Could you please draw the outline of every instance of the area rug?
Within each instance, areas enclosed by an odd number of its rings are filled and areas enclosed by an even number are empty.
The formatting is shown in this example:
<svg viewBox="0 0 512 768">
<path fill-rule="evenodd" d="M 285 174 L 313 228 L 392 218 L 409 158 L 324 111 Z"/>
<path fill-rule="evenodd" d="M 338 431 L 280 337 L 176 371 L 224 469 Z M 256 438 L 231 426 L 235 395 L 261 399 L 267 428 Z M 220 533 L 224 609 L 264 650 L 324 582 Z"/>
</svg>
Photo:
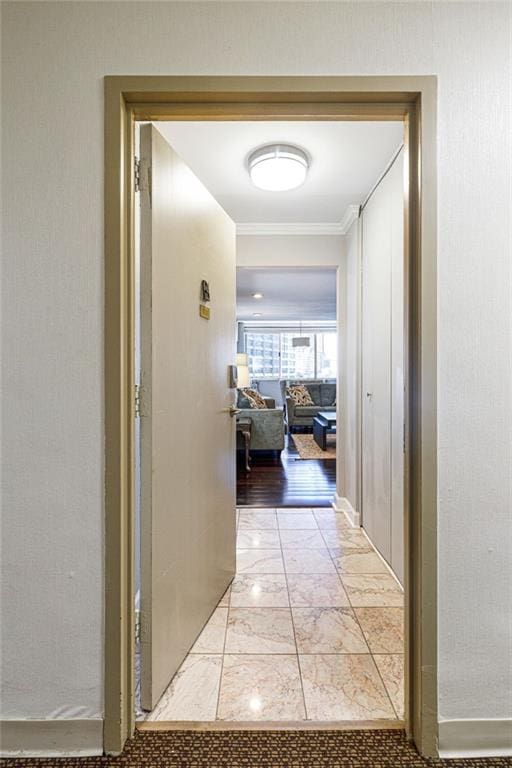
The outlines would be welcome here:
<svg viewBox="0 0 512 768">
<path fill-rule="evenodd" d="M 336 435 L 327 435 L 327 450 L 324 451 L 317 445 L 312 434 L 293 434 L 292 438 L 299 454 L 298 459 L 305 460 L 311 460 L 315 459 L 326 460 L 336 458 Z"/>
<path fill-rule="evenodd" d="M 507 758 L 436 760 L 423 759 L 406 739 L 404 732 L 399 730 L 365 730 L 361 731 L 238 731 L 216 732 L 194 731 L 137 732 L 119 757 L 63 758 L 14 758 L 1 761 L 2 768 L 237 768 L 435 768 L 443 766 L 450 768 L 510 768 L 512 760 Z"/>
</svg>

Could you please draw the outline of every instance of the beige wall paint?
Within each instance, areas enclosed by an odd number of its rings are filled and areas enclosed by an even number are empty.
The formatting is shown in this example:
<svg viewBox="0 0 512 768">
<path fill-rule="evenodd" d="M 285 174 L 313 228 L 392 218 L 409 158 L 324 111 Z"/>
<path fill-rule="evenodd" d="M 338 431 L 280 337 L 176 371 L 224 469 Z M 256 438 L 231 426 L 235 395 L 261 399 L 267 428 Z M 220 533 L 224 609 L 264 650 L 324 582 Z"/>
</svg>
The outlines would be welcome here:
<svg viewBox="0 0 512 768">
<path fill-rule="evenodd" d="M 442 720 L 500 718 L 510 713 L 510 639 L 506 617 L 511 601 L 510 539 L 512 410 L 510 357 L 503 353 L 511 346 L 510 241 L 510 28 L 512 8 L 508 3 L 156 3 L 9 2 L 2 6 L 3 147 L 2 160 L 4 251 L 3 351 L 4 355 L 3 476 L 3 717 L 98 717 L 103 710 L 103 376 L 102 77 L 107 74 L 436 74 L 439 81 L 439 240 L 438 245 L 439 425 L 439 709 Z"/>
</svg>

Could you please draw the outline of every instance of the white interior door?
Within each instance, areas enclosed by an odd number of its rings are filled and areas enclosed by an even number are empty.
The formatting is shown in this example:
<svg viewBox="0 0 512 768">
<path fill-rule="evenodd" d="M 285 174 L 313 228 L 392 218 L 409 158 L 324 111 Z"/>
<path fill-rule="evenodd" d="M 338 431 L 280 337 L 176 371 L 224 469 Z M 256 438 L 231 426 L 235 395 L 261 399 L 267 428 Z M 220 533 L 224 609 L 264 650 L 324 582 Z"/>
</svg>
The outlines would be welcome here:
<svg viewBox="0 0 512 768">
<path fill-rule="evenodd" d="M 141 126 L 141 575 L 141 707 L 152 710 L 222 596 L 235 572 L 235 423 L 228 411 L 234 400 L 234 391 L 228 388 L 228 366 L 235 361 L 235 224 L 153 125 Z M 201 280 L 209 281 L 211 319 L 199 316 Z"/>
<path fill-rule="evenodd" d="M 403 474 L 404 374 L 403 325 L 404 321 L 403 216 L 403 158 L 401 153 L 364 209 L 362 231 L 362 272 L 363 290 L 362 347 L 362 508 L 363 524 L 373 542 L 399 579 L 403 579 L 404 536 L 403 517 Z"/>
<path fill-rule="evenodd" d="M 379 187 L 363 212 L 362 241 L 362 279 L 363 291 L 362 312 L 362 414 L 363 422 L 362 445 L 362 502 L 363 524 L 374 544 L 387 561 L 391 560 L 390 503 L 391 436 L 390 347 L 391 319 L 390 312 L 390 237 L 386 236 L 388 228 L 388 204 Z"/>
<path fill-rule="evenodd" d="M 389 172 L 392 191 L 390 202 L 391 242 L 391 421 L 391 566 L 395 574 L 402 584 L 404 575 L 404 383 L 404 228 L 403 157 L 401 154 Z"/>
</svg>

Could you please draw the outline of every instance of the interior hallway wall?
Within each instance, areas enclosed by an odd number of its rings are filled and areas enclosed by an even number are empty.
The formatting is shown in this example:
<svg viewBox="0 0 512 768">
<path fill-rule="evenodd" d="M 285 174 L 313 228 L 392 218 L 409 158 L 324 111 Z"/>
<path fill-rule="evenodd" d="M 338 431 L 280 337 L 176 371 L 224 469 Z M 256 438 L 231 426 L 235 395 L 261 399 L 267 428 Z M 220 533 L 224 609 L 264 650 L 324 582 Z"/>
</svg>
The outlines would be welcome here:
<svg viewBox="0 0 512 768">
<path fill-rule="evenodd" d="M 342 265 L 344 250 L 344 238 L 340 235 L 237 235 L 237 267 L 259 266 L 306 267 L 336 267 Z"/>
<path fill-rule="evenodd" d="M 439 524 L 439 710 L 441 720 L 509 718 L 512 690 L 508 612 L 512 600 L 510 546 L 512 403 L 511 361 L 510 228 L 510 29 L 512 8 L 508 2 L 325 3 L 147 2 L 15 2 L 2 4 L 3 196 L 3 491 L 2 718 L 103 716 L 104 483 L 103 432 L 103 79 L 104 74 L 362 74 L 435 74 L 439 84 L 438 146 Z"/>
<path fill-rule="evenodd" d="M 337 503 L 345 504 L 354 524 L 358 525 L 360 521 L 359 438 L 359 357 L 361 282 L 360 243 L 360 221 L 358 217 L 352 224 L 346 236 L 343 291 L 339 309 L 342 327 L 340 373 L 341 429 L 337 438 L 341 443 L 341 450 L 337 450 Z"/>
</svg>

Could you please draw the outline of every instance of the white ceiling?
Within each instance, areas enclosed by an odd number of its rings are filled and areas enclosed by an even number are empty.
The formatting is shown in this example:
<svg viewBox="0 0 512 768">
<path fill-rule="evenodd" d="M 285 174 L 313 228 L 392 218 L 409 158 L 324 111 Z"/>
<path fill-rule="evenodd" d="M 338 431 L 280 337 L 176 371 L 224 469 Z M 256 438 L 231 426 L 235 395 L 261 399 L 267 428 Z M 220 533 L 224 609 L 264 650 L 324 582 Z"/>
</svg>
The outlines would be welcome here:
<svg viewBox="0 0 512 768">
<path fill-rule="evenodd" d="M 181 122 L 158 122 L 156 126 L 214 196 L 236 223 L 260 222 L 271 223 L 340 223 L 348 206 L 362 202 L 402 142 L 403 124 L 399 122 L 344 122 L 340 121 L 280 122 Z M 295 190 L 283 192 L 265 192 L 254 187 L 247 172 L 247 157 L 254 148 L 270 142 L 294 144 L 306 150 L 312 160 L 306 183 Z"/>
<path fill-rule="evenodd" d="M 336 320 L 336 270 L 332 268 L 315 269 L 307 268 L 248 268 L 238 267 L 237 272 L 237 316 L 239 320 L 253 321 Z M 257 292 L 264 293 L 263 299 L 257 300 L 251 296 Z M 258 318 L 253 317 L 253 312 L 262 312 L 264 317 Z"/>
</svg>

